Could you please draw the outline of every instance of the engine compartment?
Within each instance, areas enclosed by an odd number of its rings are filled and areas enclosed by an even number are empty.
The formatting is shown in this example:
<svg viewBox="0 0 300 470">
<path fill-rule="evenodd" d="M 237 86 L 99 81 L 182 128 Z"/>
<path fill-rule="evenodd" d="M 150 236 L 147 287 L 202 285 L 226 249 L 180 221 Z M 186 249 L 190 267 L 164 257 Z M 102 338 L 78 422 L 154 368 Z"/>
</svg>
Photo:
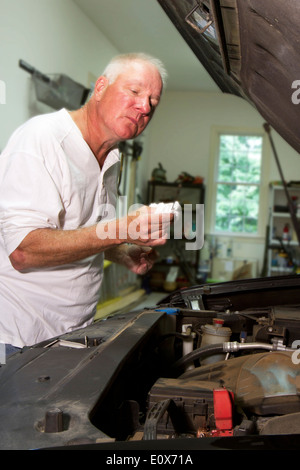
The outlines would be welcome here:
<svg viewBox="0 0 300 470">
<path fill-rule="evenodd" d="M 124 377 L 119 379 L 98 411 L 102 418 L 105 409 L 106 419 L 93 422 L 116 440 L 149 440 L 264 435 L 300 433 L 300 402 L 298 388 L 300 371 L 294 341 L 300 334 L 297 318 L 300 312 L 300 306 L 276 307 L 232 312 L 198 311 L 160 306 L 159 310 L 172 317 L 174 331 L 163 336 L 155 346 L 151 360 L 144 363 L 141 355 L 139 365 L 150 379 L 153 368 L 153 384 L 148 383 L 148 389 L 137 395 L 137 390 L 144 381 L 141 370 L 134 372 L 134 364 L 129 365 L 130 372 L 124 371 Z M 134 391 L 128 390 L 128 383 L 133 384 Z M 103 427 L 103 422 L 115 424 Z M 108 411 L 113 408 L 113 415 Z"/>
<path fill-rule="evenodd" d="M 227 448 L 242 448 L 250 445 L 299 446 L 300 428 L 300 401 L 299 397 L 300 371 L 300 325 L 299 276 L 289 279 L 265 280 L 210 286 L 200 286 L 176 293 L 159 304 L 150 308 L 115 315 L 96 322 L 89 326 L 27 348 L 9 358 L 6 365 L 0 368 L 0 449 L 46 449 L 89 447 L 103 449 L 132 449 L 134 445 L 143 448 L 191 448 L 199 450 L 209 446 Z"/>
</svg>

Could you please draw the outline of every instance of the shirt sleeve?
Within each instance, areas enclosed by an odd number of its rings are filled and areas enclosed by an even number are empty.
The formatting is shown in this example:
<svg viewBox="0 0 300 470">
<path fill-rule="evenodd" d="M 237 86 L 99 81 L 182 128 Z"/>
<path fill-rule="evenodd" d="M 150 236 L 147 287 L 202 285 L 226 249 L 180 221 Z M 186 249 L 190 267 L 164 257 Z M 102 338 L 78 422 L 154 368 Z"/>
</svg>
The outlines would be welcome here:
<svg viewBox="0 0 300 470">
<path fill-rule="evenodd" d="M 58 187 L 45 165 L 43 158 L 27 153 L 18 152 L 4 155 L 1 155 L 0 184 L 0 228 L 7 254 L 10 255 L 19 245 L 28 233 L 38 228 L 60 228 L 60 216 L 64 210 Z"/>
</svg>

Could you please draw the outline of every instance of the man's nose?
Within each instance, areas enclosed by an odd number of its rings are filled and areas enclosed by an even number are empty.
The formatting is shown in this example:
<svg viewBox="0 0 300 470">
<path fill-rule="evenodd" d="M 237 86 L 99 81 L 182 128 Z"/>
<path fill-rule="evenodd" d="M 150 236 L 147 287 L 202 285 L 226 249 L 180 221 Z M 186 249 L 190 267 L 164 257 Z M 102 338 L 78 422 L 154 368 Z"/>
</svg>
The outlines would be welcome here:
<svg viewBox="0 0 300 470">
<path fill-rule="evenodd" d="M 149 115 L 152 110 L 152 106 L 149 98 L 147 97 L 143 97 L 139 99 L 138 106 L 143 115 Z"/>
</svg>

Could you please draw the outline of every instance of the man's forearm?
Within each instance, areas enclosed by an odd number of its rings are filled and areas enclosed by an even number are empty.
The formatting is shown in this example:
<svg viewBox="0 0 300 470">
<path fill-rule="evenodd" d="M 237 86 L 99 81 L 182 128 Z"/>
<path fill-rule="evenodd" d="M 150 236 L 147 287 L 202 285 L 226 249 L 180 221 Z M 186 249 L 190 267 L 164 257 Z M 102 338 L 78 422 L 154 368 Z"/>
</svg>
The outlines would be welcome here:
<svg viewBox="0 0 300 470">
<path fill-rule="evenodd" d="M 29 233 L 24 239 L 19 246 L 10 256 L 10 260 L 13 266 L 17 270 L 24 270 L 32 268 L 58 266 L 74 262 L 104 251 L 121 243 L 116 239 L 112 240 L 106 239 L 102 240 L 97 237 L 96 230 L 96 226 L 74 230 L 37 229 Z"/>
<path fill-rule="evenodd" d="M 153 222 L 151 218 L 149 208 L 144 208 L 140 215 L 130 215 L 120 219 L 103 222 L 93 226 L 74 230 L 64 230 L 43 228 L 34 230 L 27 235 L 18 247 L 10 256 L 10 260 L 14 268 L 20 271 L 33 268 L 58 266 L 74 262 L 113 248 L 120 247 L 121 244 L 132 243 L 142 246 L 156 246 L 166 243 L 166 237 L 165 230 L 168 225 L 165 221 L 161 220 L 156 217 Z M 126 249 L 115 252 L 111 251 L 111 256 L 126 256 Z M 122 262 L 120 258 L 117 262 Z"/>
</svg>

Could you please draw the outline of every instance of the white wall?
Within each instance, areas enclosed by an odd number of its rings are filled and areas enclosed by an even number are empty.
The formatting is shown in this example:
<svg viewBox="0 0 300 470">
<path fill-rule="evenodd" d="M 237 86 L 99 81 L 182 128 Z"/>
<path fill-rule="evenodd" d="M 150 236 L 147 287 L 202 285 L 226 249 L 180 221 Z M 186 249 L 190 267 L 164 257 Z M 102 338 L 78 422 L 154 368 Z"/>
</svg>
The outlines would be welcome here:
<svg viewBox="0 0 300 470">
<path fill-rule="evenodd" d="M 0 121 L 1 125 L 0 140 L 0 152 L 14 129 L 33 115 L 51 109 L 43 105 L 35 103 L 30 75 L 18 67 L 19 58 L 24 60 L 45 74 L 50 73 L 63 73 L 85 86 L 89 85 L 89 73 L 95 76 L 100 75 L 104 67 L 111 57 L 119 52 L 71 0 L 0 0 L 0 80 L 5 83 L 6 93 L 6 104 L 0 104 Z"/>
<path fill-rule="evenodd" d="M 167 91 L 164 96 L 154 116 L 147 146 L 147 179 L 151 179 L 151 171 L 161 162 L 166 169 L 168 181 L 174 181 L 181 172 L 185 171 L 195 176 L 199 175 L 203 177 L 206 187 L 205 211 L 209 211 L 210 201 L 210 158 L 212 150 L 211 134 L 214 127 L 227 127 L 263 130 L 262 126 L 265 121 L 251 104 L 242 98 L 222 93 L 213 93 L 171 92 Z M 286 180 L 300 180 L 300 155 L 289 146 L 273 129 L 272 134 Z M 240 258 L 246 257 L 258 259 L 258 275 L 261 270 L 265 244 L 263 228 L 261 237 L 255 239 L 251 238 L 234 238 L 233 249 L 233 256 Z M 281 179 L 267 138 L 267 153 L 269 157 L 269 169 L 268 182 Z M 226 246 L 229 238 L 220 236 L 218 241 Z M 268 213 L 268 204 L 265 200 L 265 222 L 267 225 Z M 205 229 L 206 233 L 210 233 L 206 223 Z M 264 196 L 267 197 L 267 190 Z"/>
<path fill-rule="evenodd" d="M 186 171 L 194 175 L 202 175 L 207 181 L 209 170 L 209 160 L 211 149 L 210 144 L 211 130 L 213 126 L 223 126 L 261 129 L 265 121 L 256 110 L 244 99 L 224 93 L 215 93 L 167 92 L 163 97 L 151 124 L 150 140 L 148 144 L 149 152 L 147 175 L 149 177 L 153 168 L 157 166 L 157 162 L 162 162 L 167 170 L 168 181 L 174 181 L 181 171 Z M 297 179 L 295 175 L 300 174 L 300 155 L 291 148 L 276 132 L 272 131 L 273 138 L 283 167 L 286 179 Z M 270 181 L 279 178 L 275 160 L 271 157 Z"/>
</svg>

